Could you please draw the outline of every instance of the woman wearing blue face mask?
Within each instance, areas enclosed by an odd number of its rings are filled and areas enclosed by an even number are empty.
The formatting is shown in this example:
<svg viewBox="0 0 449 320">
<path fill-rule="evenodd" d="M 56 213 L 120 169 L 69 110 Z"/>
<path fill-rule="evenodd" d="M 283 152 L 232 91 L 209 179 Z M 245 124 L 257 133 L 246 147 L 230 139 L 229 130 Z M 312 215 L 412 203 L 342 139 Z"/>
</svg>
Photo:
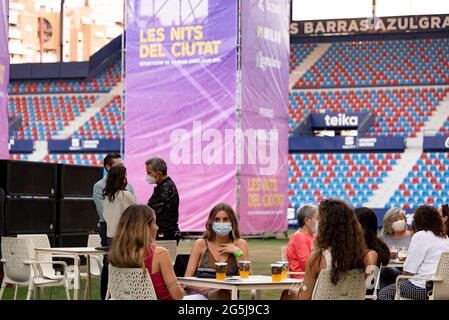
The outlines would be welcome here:
<svg viewBox="0 0 449 320">
<path fill-rule="evenodd" d="M 196 240 L 193 246 L 189 261 L 186 269 L 185 276 L 190 277 L 195 276 L 198 268 L 204 268 L 215 269 L 215 262 L 227 262 L 227 276 L 239 275 L 238 265 L 238 261 L 243 260 L 249 260 L 248 247 L 247 242 L 240 237 L 237 218 L 232 207 L 225 203 L 221 203 L 212 208 L 206 223 L 206 230 L 202 239 Z M 231 293 L 227 290 L 212 290 L 201 288 L 190 288 L 195 291 L 199 292 L 211 300 L 227 300 L 231 298 Z"/>
</svg>

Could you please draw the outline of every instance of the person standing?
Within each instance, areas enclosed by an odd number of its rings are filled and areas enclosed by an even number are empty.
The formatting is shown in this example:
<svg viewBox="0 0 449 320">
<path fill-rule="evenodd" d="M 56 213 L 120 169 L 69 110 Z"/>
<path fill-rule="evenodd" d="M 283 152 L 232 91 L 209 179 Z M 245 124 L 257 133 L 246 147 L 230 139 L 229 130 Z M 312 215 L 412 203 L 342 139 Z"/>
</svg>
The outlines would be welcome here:
<svg viewBox="0 0 449 320">
<path fill-rule="evenodd" d="M 93 187 L 93 199 L 95 203 L 96 209 L 99 219 L 101 243 L 102 246 L 107 246 L 106 231 L 106 223 L 103 214 L 103 192 L 106 185 L 107 175 L 105 175 L 102 179 L 96 182 Z M 103 164 L 106 172 L 109 172 L 112 167 L 124 164 L 120 154 L 116 153 L 112 154 L 108 154 L 104 159 Z M 134 196 L 134 191 L 131 184 L 127 184 L 126 190 L 130 191 Z"/>
<path fill-rule="evenodd" d="M 107 174 L 102 179 L 96 182 L 93 187 L 93 198 L 96 208 L 97 213 L 99 218 L 99 222 L 101 245 L 105 247 L 108 246 L 107 237 L 107 226 L 103 214 L 103 192 L 105 188 L 107 179 Z M 107 154 L 103 161 L 103 165 L 106 172 L 109 172 L 112 167 L 119 166 L 123 165 L 123 161 L 119 153 L 110 153 L 112 154 Z M 108 263 L 106 254 L 103 259 L 103 267 L 101 275 L 101 297 L 103 301 L 106 297 L 107 287 L 107 282 L 108 270 L 107 265 Z M 134 195 L 134 191 L 132 186 L 128 182 L 126 189 Z"/>
<path fill-rule="evenodd" d="M 163 159 L 155 157 L 145 161 L 147 174 L 146 180 L 150 184 L 156 184 L 153 193 L 148 202 L 148 206 L 152 208 L 155 212 L 157 217 L 156 221 L 159 228 L 156 240 L 176 240 L 178 245 L 181 236 L 178 225 L 179 211 L 179 197 L 177 188 L 174 182 L 167 174 L 167 164 Z"/>
<path fill-rule="evenodd" d="M 123 212 L 131 205 L 136 203 L 136 198 L 130 191 L 126 190 L 127 182 L 126 167 L 122 165 L 123 166 L 118 166 L 112 167 L 108 174 L 105 187 L 103 191 L 103 212 L 107 227 L 107 245 L 110 246 L 115 235 L 118 223 Z"/>
</svg>

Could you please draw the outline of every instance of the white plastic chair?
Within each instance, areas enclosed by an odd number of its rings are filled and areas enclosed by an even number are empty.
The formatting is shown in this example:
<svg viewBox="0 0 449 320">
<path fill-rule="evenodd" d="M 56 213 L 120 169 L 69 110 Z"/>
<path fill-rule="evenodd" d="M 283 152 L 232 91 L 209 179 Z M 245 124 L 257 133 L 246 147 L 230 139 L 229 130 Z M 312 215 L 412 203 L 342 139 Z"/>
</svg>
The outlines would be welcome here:
<svg viewBox="0 0 449 320">
<path fill-rule="evenodd" d="M 156 245 L 162 247 L 166 248 L 168 250 L 169 254 L 172 264 L 174 264 L 176 259 L 177 253 L 177 241 L 175 240 L 158 240 L 157 242 L 156 240 Z"/>
<path fill-rule="evenodd" d="M 413 279 L 420 280 L 433 281 L 433 288 L 429 297 L 429 300 L 449 300 L 449 252 L 443 252 L 441 255 L 437 269 L 437 270 L 434 276 L 413 276 L 401 275 L 396 278 L 396 287 L 395 300 L 411 300 L 406 298 L 401 297 L 400 288 L 400 282 L 406 280 Z"/>
<path fill-rule="evenodd" d="M 0 300 L 8 283 L 15 286 L 14 300 L 15 298 L 16 300 L 18 287 L 28 287 L 28 291 L 26 299 L 30 301 L 34 288 L 38 288 L 59 286 L 63 286 L 65 289 L 67 299 L 70 300 L 70 297 L 67 278 L 66 276 L 67 264 L 62 261 L 35 261 L 29 259 L 30 241 L 29 239 L 9 237 L 2 237 L 1 248 L 3 257 L 1 261 L 4 263 L 4 276 L 0 291 Z M 50 279 L 43 277 L 39 270 L 42 270 L 43 265 L 61 265 L 63 268 L 63 274 L 60 279 Z"/>
<path fill-rule="evenodd" d="M 108 291 L 106 295 L 106 299 L 117 300 L 157 300 L 157 298 L 152 281 L 147 270 L 142 268 L 119 268 L 109 264 Z"/>
<path fill-rule="evenodd" d="M 365 297 L 365 299 L 372 300 L 377 300 L 381 274 L 382 264 L 379 267 L 379 268 L 376 267 L 373 274 L 367 277 L 366 282 L 367 284 L 371 284 L 373 280 L 375 281 L 374 283 L 373 294 L 369 295 L 367 294 Z"/>
<path fill-rule="evenodd" d="M 30 260 L 47 261 L 51 261 L 54 256 L 50 253 L 44 252 L 40 252 L 36 253 L 34 249 L 37 248 L 51 248 L 50 242 L 47 234 L 18 234 L 16 238 L 29 239 L 30 243 L 28 247 L 28 259 Z M 61 279 L 62 276 L 57 273 L 51 264 L 41 265 L 41 271 L 43 276 L 49 279 Z"/>
<path fill-rule="evenodd" d="M 366 284 L 365 286 L 366 275 L 365 271 L 356 269 L 348 271 L 348 272 L 341 274 L 340 279 L 335 286 L 331 281 L 331 270 L 325 269 L 321 270 L 315 285 L 312 295 L 312 300 L 364 300 L 366 292 Z"/>
<path fill-rule="evenodd" d="M 44 261 L 53 261 L 53 258 L 66 258 L 74 260 L 76 258 L 72 255 L 53 254 L 48 252 L 43 252 L 41 251 L 36 254 L 35 248 L 51 248 L 50 242 L 47 234 L 18 234 L 17 238 L 29 239 L 30 243 L 29 250 L 28 248 L 29 259 L 33 260 Z M 56 280 L 62 279 L 62 275 L 57 272 L 56 271 L 51 264 L 44 264 L 40 266 L 40 272 L 44 278 Z M 71 272 L 67 273 L 66 277 L 67 277 L 69 281 L 74 281 L 75 277 L 75 268 L 71 268 Z M 85 271 L 84 273 L 80 272 L 79 276 L 80 280 L 87 278 L 87 274 Z"/>
</svg>

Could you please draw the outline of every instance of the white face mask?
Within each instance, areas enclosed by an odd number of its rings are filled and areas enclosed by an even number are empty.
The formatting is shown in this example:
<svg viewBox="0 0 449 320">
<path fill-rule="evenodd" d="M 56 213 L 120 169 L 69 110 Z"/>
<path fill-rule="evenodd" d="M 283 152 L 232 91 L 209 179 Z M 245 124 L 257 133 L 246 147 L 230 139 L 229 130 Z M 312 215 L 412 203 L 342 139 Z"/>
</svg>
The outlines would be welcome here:
<svg viewBox="0 0 449 320">
<path fill-rule="evenodd" d="M 393 222 L 391 226 L 392 226 L 393 231 L 398 232 L 400 232 L 405 231 L 406 227 L 406 223 L 405 220 L 399 220 L 394 222 Z"/>
<path fill-rule="evenodd" d="M 150 184 L 156 184 L 156 181 L 154 177 L 152 176 L 147 175 L 146 178 L 147 183 Z"/>
</svg>

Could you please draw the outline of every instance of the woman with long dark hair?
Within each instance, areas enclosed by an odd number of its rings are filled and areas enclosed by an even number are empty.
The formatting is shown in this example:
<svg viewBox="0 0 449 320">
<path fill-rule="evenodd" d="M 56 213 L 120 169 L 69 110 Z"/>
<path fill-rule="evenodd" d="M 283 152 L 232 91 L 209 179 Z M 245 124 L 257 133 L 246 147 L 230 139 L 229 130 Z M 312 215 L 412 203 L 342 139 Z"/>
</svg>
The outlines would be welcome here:
<svg viewBox="0 0 449 320">
<path fill-rule="evenodd" d="M 431 276 L 435 274 L 440 259 L 441 253 L 449 251 L 449 240 L 443 230 L 443 224 L 438 210 L 429 205 L 421 205 L 416 210 L 413 217 L 412 229 L 413 234 L 403 269 L 403 275 Z M 402 297 L 415 300 L 427 300 L 425 281 L 410 279 L 400 282 L 400 289 Z M 393 300 L 396 292 L 396 285 L 392 284 L 380 290 L 378 297 L 381 300 Z"/>
<path fill-rule="evenodd" d="M 108 243 L 110 243 L 115 234 L 118 223 L 123 212 L 131 205 L 136 203 L 136 200 L 134 196 L 130 191 L 126 190 L 127 182 L 126 168 L 123 166 L 115 166 L 110 169 L 107 176 L 106 185 L 103 191 L 103 213 L 106 223 Z"/>
<path fill-rule="evenodd" d="M 356 208 L 355 211 L 358 220 L 362 227 L 364 235 L 365 242 L 367 246 L 368 252 L 368 259 L 370 262 L 370 268 L 373 272 L 369 281 L 373 281 L 372 286 L 376 285 L 375 284 L 377 274 L 373 271 L 380 270 L 377 268 L 381 266 L 385 266 L 389 263 L 390 257 L 390 252 L 389 248 L 384 241 L 377 236 L 377 230 L 378 222 L 376 214 L 370 209 L 366 207 L 362 207 L 360 208 Z M 373 289 L 369 288 L 366 293 L 369 295 L 373 294 Z"/>
<path fill-rule="evenodd" d="M 390 251 L 386 243 L 377 236 L 377 217 L 375 213 L 370 209 L 366 207 L 362 207 L 360 208 L 356 208 L 355 212 L 359 222 L 361 225 L 364 232 L 364 237 L 369 253 L 374 261 L 376 261 L 375 265 L 380 266 L 381 263 L 384 267 L 389 263 L 390 257 Z"/>
<path fill-rule="evenodd" d="M 369 263 L 367 257 L 367 249 L 364 238 L 362 229 L 353 210 L 343 201 L 337 199 L 331 198 L 322 201 L 319 205 L 319 226 L 314 247 L 315 249 L 311 254 L 307 264 L 303 285 L 301 287 L 298 298 L 302 300 L 311 299 L 315 284 L 319 274 L 322 269 L 326 269 L 331 270 L 331 280 L 333 284 L 337 284 L 343 274 L 348 271 L 354 269 L 359 269 L 365 271 L 366 267 Z"/>
</svg>

